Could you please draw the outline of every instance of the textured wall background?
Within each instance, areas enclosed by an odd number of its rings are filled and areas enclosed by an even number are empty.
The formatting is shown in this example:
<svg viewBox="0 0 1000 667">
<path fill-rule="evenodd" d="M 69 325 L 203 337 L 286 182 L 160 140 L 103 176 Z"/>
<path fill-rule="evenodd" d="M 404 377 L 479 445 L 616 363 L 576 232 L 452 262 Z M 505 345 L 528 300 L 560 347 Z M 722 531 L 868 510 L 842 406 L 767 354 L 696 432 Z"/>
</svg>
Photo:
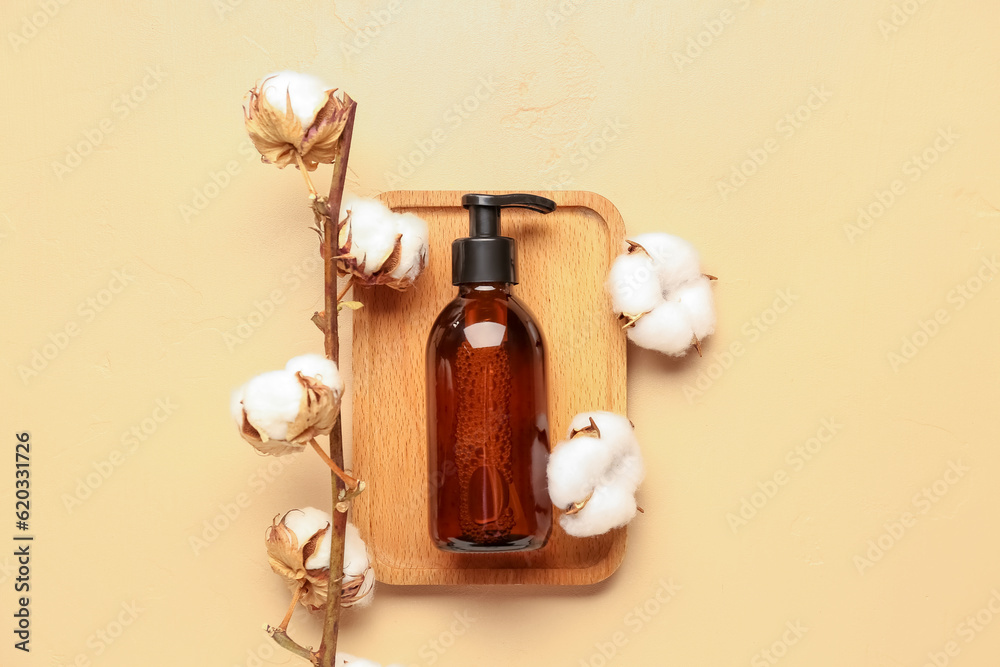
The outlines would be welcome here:
<svg viewBox="0 0 1000 667">
<path fill-rule="evenodd" d="M 13 505 L 14 433 L 31 431 L 33 476 L 32 653 L 13 651 L 13 516 L 6 509 L 1 552 L 3 665 L 297 665 L 272 647 L 259 627 L 280 620 L 288 595 L 263 558 L 260 541 L 271 516 L 292 505 L 326 503 L 326 475 L 310 456 L 269 466 L 236 437 L 226 410 L 230 387 L 322 343 L 308 316 L 321 305 L 321 278 L 300 177 L 258 164 L 242 128 L 240 99 L 258 77 L 280 67 L 316 72 L 360 101 L 349 185 L 363 195 L 391 189 L 571 188 L 597 191 L 618 205 L 631 231 L 668 230 L 696 243 L 716 284 L 720 324 L 703 357 L 673 361 L 632 349 L 628 398 L 650 469 L 625 563 L 612 579 L 591 589 L 378 589 L 375 606 L 344 621 L 342 648 L 383 661 L 417 665 L 993 665 L 1000 650 L 998 378 L 1000 211 L 1000 14 L 993 2 L 920 0 L 825 2 L 758 0 L 652 3 L 205 0 L 197 3 L 9 0 L 1 9 L 4 159 L 0 165 L 0 294 L 7 313 L 1 333 L 5 508 Z M 298 636 L 318 637 L 319 624 L 301 615 L 291 627 Z"/>
</svg>

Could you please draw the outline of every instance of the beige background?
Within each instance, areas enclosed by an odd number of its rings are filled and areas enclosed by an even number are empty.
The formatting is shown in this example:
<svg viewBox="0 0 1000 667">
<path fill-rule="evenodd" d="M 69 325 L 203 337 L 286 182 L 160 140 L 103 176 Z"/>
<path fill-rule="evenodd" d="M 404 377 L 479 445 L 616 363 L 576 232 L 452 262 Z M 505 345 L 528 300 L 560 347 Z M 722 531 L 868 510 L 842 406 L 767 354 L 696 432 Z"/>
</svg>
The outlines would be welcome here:
<svg viewBox="0 0 1000 667">
<path fill-rule="evenodd" d="M 990 262 L 1000 251 L 999 12 L 992 1 L 806 2 L 763 0 L 695 2 L 342 2 L 243 0 L 129 3 L 16 0 L 2 4 L 4 160 L 0 164 L 0 292 L 8 315 L 0 333 L 4 446 L 2 555 L 13 550 L 13 434 L 30 430 L 33 446 L 32 654 L 12 650 L 13 559 L 2 556 L 2 665 L 298 665 L 273 649 L 259 627 L 280 620 L 288 596 L 263 559 L 260 540 L 270 517 L 289 506 L 326 503 L 326 476 L 311 457 L 292 461 L 276 474 L 239 439 L 228 419 L 228 391 L 248 377 L 322 345 L 309 316 L 322 300 L 300 177 L 260 165 L 244 143 L 240 99 L 257 77 L 280 67 L 318 72 L 360 101 L 349 183 L 364 195 L 390 189 L 572 188 L 597 191 L 619 206 L 630 231 L 667 230 L 694 241 L 717 282 L 719 326 L 702 359 L 670 360 L 631 349 L 628 400 L 650 467 L 625 563 L 606 583 L 588 589 L 379 589 L 375 606 L 345 619 L 342 648 L 382 661 L 416 665 L 856 665 L 995 665 L 1000 646 L 1000 583 L 997 325 L 999 291 Z M 878 213 L 880 196 L 888 205 L 867 229 L 851 229 L 862 206 Z M 315 642 L 319 624 L 301 615 L 292 632 Z M 734 192 L 719 192 L 735 168 L 753 172 Z M 412 153 L 434 136 L 443 139 L 427 157 Z M 819 434 L 810 461 L 794 453 Z M 213 538 L 196 550 L 191 537 Z"/>
</svg>

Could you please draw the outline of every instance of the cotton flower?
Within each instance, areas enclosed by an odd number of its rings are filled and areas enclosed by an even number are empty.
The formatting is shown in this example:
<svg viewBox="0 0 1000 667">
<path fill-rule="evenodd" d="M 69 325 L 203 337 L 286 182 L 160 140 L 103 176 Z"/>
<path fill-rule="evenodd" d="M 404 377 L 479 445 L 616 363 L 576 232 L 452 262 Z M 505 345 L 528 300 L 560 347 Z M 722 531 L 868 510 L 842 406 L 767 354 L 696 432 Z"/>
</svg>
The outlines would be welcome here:
<svg viewBox="0 0 1000 667">
<path fill-rule="evenodd" d="M 340 137 L 346 125 L 352 101 L 346 94 L 341 101 L 335 95 L 335 89 L 330 88 L 315 76 L 289 71 L 272 73 L 251 90 L 248 106 L 244 108 L 246 129 L 252 141 L 262 156 L 263 162 L 276 164 L 280 168 L 301 162 L 307 170 L 313 170 L 321 163 L 332 163 L 337 156 Z"/>
<path fill-rule="evenodd" d="M 585 412 L 575 416 L 571 423 L 568 439 L 559 443 L 551 453 L 547 469 L 549 495 L 554 505 L 567 511 L 560 517 L 560 524 L 568 534 L 578 537 L 598 535 L 628 523 L 637 513 L 635 493 L 644 476 L 643 460 L 631 423 L 626 417 L 611 412 Z"/>
<path fill-rule="evenodd" d="M 324 609 L 327 599 L 327 588 L 329 580 L 329 562 L 332 539 L 332 517 L 324 511 L 311 507 L 290 510 L 278 521 L 277 516 L 267 531 L 265 539 L 269 563 L 273 571 L 281 576 L 293 592 L 303 587 L 300 602 L 313 612 Z M 341 606 L 345 607 L 369 605 L 373 597 L 374 575 L 370 565 L 366 547 L 356 527 L 348 522 L 346 526 Z"/>
<path fill-rule="evenodd" d="M 352 275 L 355 282 L 365 285 L 385 285 L 400 290 L 408 288 L 425 266 L 428 250 L 429 236 L 426 222 L 412 213 L 396 213 L 377 200 L 346 196 L 342 205 L 341 220 L 338 229 L 339 246 L 337 264 L 340 275 Z"/>
<path fill-rule="evenodd" d="M 338 413 L 344 386 L 336 365 L 320 355 L 309 354 L 290 359 L 285 369 L 264 373 L 253 378 L 232 393 L 230 404 L 231 412 L 243 438 L 263 453 L 277 456 L 302 451 L 312 438 L 330 433 Z"/>
<path fill-rule="evenodd" d="M 675 356 L 683 356 L 692 344 L 701 352 L 700 341 L 715 331 L 715 316 L 710 277 L 701 273 L 697 251 L 687 241 L 665 233 L 646 233 L 629 240 L 629 250 L 615 260 L 609 273 L 607 287 L 611 295 L 613 308 L 626 323 L 627 336 L 637 345 Z"/>
</svg>

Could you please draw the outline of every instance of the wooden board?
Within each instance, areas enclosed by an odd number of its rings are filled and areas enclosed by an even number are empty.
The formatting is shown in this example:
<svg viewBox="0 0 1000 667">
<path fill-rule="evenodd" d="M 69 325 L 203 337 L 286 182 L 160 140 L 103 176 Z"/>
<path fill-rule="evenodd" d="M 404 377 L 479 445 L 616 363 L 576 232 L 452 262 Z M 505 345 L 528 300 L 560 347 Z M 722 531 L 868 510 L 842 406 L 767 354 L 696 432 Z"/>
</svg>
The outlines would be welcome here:
<svg viewBox="0 0 1000 667">
<path fill-rule="evenodd" d="M 556 512 L 551 540 L 541 551 L 501 554 L 452 554 L 435 549 L 428 534 L 425 392 L 425 344 L 433 320 L 458 291 L 451 283 L 451 241 L 468 234 L 468 212 L 461 207 L 462 191 L 392 191 L 380 197 L 392 210 L 413 212 L 427 221 L 430 232 L 429 263 L 412 290 L 400 293 L 388 288 L 355 289 L 354 298 L 365 306 L 354 314 L 353 349 L 353 468 L 370 485 L 355 501 L 353 519 L 373 553 L 375 576 L 381 582 L 400 585 L 457 584 L 592 584 L 612 575 L 624 557 L 626 538 L 625 528 L 596 538 L 580 539 L 567 536 L 559 526 Z M 533 310 L 545 337 L 548 358 L 550 439 L 553 445 L 565 437 L 570 419 L 578 412 L 597 409 L 626 413 L 626 340 L 611 310 L 604 284 L 610 264 L 622 247 L 624 227 L 619 213 L 609 201 L 591 192 L 572 191 L 533 192 L 555 200 L 559 208 L 549 216 L 513 208 L 502 213 L 502 233 L 517 239 L 519 282 L 513 292 Z"/>
</svg>

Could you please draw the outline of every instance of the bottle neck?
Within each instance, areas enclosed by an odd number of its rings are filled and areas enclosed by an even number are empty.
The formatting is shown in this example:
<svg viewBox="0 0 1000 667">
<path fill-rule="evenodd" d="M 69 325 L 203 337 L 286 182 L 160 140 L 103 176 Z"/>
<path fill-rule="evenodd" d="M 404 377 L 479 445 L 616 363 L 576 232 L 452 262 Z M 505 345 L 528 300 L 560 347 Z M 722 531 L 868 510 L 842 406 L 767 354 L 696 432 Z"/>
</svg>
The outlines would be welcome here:
<svg viewBox="0 0 1000 667">
<path fill-rule="evenodd" d="M 490 283 L 468 283 L 459 285 L 459 297 L 472 298 L 483 297 L 504 298 L 511 295 L 511 284 L 507 283 L 492 282 Z"/>
</svg>

